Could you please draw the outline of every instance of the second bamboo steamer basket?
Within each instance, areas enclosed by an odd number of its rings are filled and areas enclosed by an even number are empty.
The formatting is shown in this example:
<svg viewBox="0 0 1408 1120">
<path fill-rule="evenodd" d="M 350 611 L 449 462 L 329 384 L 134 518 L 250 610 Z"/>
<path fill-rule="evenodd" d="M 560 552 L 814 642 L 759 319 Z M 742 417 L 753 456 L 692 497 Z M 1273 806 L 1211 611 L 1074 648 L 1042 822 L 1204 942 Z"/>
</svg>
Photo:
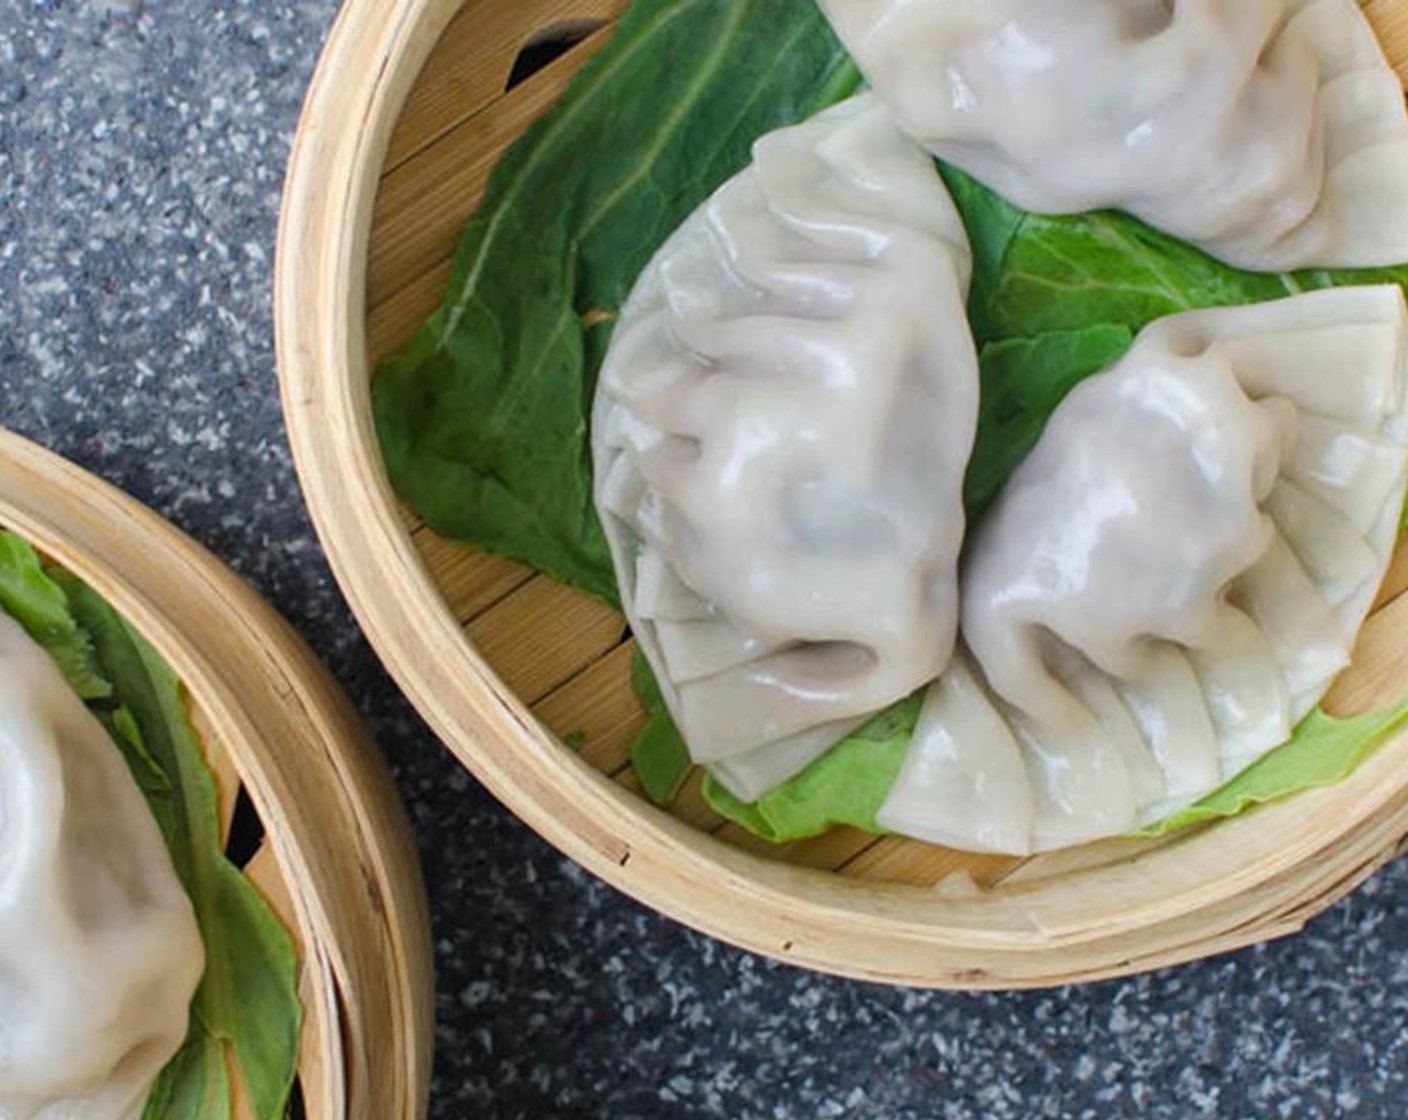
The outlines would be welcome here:
<svg viewBox="0 0 1408 1120">
<path fill-rule="evenodd" d="M 774 850 L 711 814 L 693 781 L 671 815 L 650 806 L 638 793 L 625 753 L 643 718 L 628 684 L 630 649 L 622 616 L 514 564 L 440 539 L 398 504 L 387 482 L 373 430 L 368 388 L 377 361 L 409 338 L 442 298 L 455 245 L 499 155 L 558 95 L 584 60 L 604 43 L 624 0 L 349 0 L 331 36 L 306 104 L 287 184 L 277 275 L 276 321 L 286 417 L 307 500 L 338 579 L 389 670 L 454 753 L 504 803 L 553 844 L 606 881 L 681 921 L 755 951 L 807 967 L 874 980 L 942 988 L 1031 987 L 1123 975 L 1206 956 L 1293 932 L 1398 852 L 1408 834 L 1408 735 L 1386 745 L 1345 782 L 1163 841 L 1116 841 L 1024 860 L 967 855 L 899 838 L 876 839 L 848 830 Z M 1408 550 L 1400 550 L 1355 656 L 1329 703 L 1343 714 L 1397 699 L 1408 678 Z M 1395 62 L 1408 62 L 1408 0 L 1371 0 L 1364 6 Z M 566 40 L 578 45 L 518 85 L 509 81 L 520 52 L 536 43 Z M 571 732 L 586 732 L 575 750 L 561 742 Z"/>
<path fill-rule="evenodd" d="M 137 502 L 67 461 L 0 428 L 0 524 L 87 583 L 150 642 L 178 676 L 217 790 L 221 835 L 242 873 L 274 910 L 295 944 L 304 1017 L 289 1115 L 314 1120 L 420 1120 L 426 1113 L 431 1073 L 433 1010 L 429 920 L 411 832 L 389 773 L 346 697 L 293 630 L 239 578 L 204 549 Z M 234 1117 L 255 1115 L 235 1078 Z"/>
</svg>

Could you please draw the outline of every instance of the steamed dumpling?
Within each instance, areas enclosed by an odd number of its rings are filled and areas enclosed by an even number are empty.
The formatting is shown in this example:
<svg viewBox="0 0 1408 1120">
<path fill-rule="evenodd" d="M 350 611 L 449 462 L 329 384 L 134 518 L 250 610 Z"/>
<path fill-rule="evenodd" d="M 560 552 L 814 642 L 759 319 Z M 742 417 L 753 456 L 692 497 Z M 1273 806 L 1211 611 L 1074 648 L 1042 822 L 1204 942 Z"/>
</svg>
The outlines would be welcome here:
<svg viewBox="0 0 1408 1120">
<path fill-rule="evenodd" d="M 1030 211 L 1061 214 L 1118 207 L 1235 265 L 1258 270 L 1386 265 L 1408 260 L 1408 120 L 1401 86 L 1355 0 L 821 0 L 821 6 L 877 91 L 890 103 L 903 127 L 928 147 Z"/>
<path fill-rule="evenodd" d="M 203 970 L 204 953 L 196 921 L 146 802 L 107 733 L 71 690 L 52 661 L 11 619 L 0 614 L 0 1120 L 133 1120 L 141 1115 L 154 1080 L 185 1039 L 191 1000 Z"/>
<path fill-rule="evenodd" d="M 901 134 L 879 100 L 864 94 L 808 121 L 759 139 L 751 166 L 725 185 L 670 238 L 644 273 L 622 311 L 598 385 L 592 432 L 597 504 L 612 550 L 626 612 L 693 755 L 739 795 L 751 799 L 797 772 L 870 714 L 934 678 L 952 655 L 957 615 L 956 566 L 964 529 L 961 485 L 975 435 L 978 399 L 977 359 L 964 311 L 972 261 L 964 228 L 929 156 Z"/>
<path fill-rule="evenodd" d="M 1251 307 L 1185 313 L 1148 326 L 1123 361 L 1072 390 L 974 538 L 963 571 L 962 629 L 967 648 L 928 696 L 909 756 L 879 818 L 890 829 L 965 848 L 1022 854 L 1124 832 L 1199 799 L 1284 740 L 1319 701 L 1345 663 L 1391 557 L 1402 508 L 1408 459 L 1404 377 L 1408 321 L 1400 288 L 1338 289 Z"/>
</svg>

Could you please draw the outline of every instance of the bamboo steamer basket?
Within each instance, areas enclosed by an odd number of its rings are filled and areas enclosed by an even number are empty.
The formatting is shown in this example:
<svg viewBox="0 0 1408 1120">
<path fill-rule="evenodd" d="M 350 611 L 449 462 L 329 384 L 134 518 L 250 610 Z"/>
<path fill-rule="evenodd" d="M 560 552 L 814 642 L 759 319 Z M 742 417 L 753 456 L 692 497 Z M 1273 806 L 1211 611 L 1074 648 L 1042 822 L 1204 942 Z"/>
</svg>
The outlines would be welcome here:
<svg viewBox="0 0 1408 1120">
<path fill-rule="evenodd" d="M 1031 987 L 1110 977 L 1182 962 L 1291 933 L 1397 853 L 1408 837 L 1408 735 L 1388 744 L 1344 783 L 1163 841 L 1114 841 L 1022 860 L 969 855 L 899 838 L 878 839 L 842 828 L 815 840 L 773 849 L 711 813 L 694 778 L 668 816 L 641 798 L 625 753 L 644 718 L 627 682 L 631 651 L 623 617 L 513 563 L 441 539 L 398 504 L 387 483 L 370 418 L 369 382 L 377 361 L 407 340 L 443 297 L 454 247 L 500 153 L 555 99 L 583 61 L 605 42 L 623 0 L 348 0 L 326 49 L 306 104 L 287 183 L 277 269 L 276 323 L 286 418 L 306 497 L 337 577 L 388 668 L 453 752 L 503 802 L 553 844 L 609 883 L 681 921 L 746 948 L 807 967 L 873 980 L 943 988 Z M 1343 715 L 1397 699 L 1408 679 L 1408 551 L 1401 549 L 1349 669 L 1327 703 Z M 1408 0 L 1370 0 L 1364 6 L 1394 60 L 1408 64 Z M 520 84 L 508 79 L 523 48 L 564 38 L 577 45 Z"/>
<path fill-rule="evenodd" d="M 426 1112 L 433 1038 L 429 925 L 417 859 L 402 807 L 388 773 L 348 701 L 294 631 L 247 586 L 211 555 L 140 504 L 63 460 L 0 428 L 0 526 L 15 532 L 89 584 L 144 635 L 175 670 L 187 693 L 190 712 L 216 779 L 223 836 L 238 831 L 242 870 L 276 912 L 296 943 L 305 1018 L 291 1115 L 316 1120 L 419 1120 Z M 236 1100 L 235 1117 L 253 1118 L 248 1101 Z"/>
</svg>

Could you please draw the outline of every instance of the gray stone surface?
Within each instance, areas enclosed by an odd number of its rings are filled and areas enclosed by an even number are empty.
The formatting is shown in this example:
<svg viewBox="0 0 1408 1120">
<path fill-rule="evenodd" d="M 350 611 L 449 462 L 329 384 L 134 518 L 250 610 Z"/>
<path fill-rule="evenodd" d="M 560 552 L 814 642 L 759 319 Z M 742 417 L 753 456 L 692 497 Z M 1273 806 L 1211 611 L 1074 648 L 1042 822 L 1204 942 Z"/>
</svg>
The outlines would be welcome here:
<svg viewBox="0 0 1408 1120">
<path fill-rule="evenodd" d="M 590 880 L 523 829 L 459 771 L 387 681 L 340 599 L 309 529 L 284 444 L 271 343 L 269 276 L 283 167 L 303 88 L 335 9 L 330 0 L 0 0 L 0 420 L 127 488 L 223 555 L 297 624 L 356 698 L 391 757 L 418 830 L 433 904 L 439 976 L 439 1042 L 434 1117 L 995 1118 L 1404 1117 L 1408 1112 L 1408 864 L 1389 871 L 1292 941 L 1153 977 L 1038 995 L 935 996 L 819 978 L 747 956 L 671 925 Z"/>
</svg>

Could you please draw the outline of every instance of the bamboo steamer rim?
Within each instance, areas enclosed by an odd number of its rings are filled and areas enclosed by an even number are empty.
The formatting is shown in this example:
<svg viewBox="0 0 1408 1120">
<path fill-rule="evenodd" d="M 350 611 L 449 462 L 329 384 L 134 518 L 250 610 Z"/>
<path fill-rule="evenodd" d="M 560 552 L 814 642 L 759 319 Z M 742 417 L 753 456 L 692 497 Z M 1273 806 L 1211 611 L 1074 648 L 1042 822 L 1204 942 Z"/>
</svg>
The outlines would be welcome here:
<svg viewBox="0 0 1408 1120">
<path fill-rule="evenodd" d="M 299 1058 L 299 1083 L 309 1120 L 416 1120 L 426 1113 L 433 1039 L 433 1008 L 428 915 L 409 827 L 390 776 L 350 704 L 292 628 L 221 562 L 145 507 L 78 467 L 0 428 L 0 526 L 15 532 L 91 586 L 150 641 L 182 681 L 223 795 L 233 808 L 233 786 L 243 785 L 265 829 L 265 843 L 275 865 L 255 881 L 298 942 L 305 1025 Z"/>
<path fill-rule="evenodd" d="M 1004 884 L 985 892 L 954 892 L 861 881 L 767 861 L 697 832 L 608 781 L 554 739 L 486 663 L 459 626 L 413 543 L 386 477 L 371 422 L 365 293 L 370 235 L 379 175 L 399 113 L 432 48 L 461 5 L 454 0 L 348 0 L 332 33 L 309 93 L 290 163 L 276 264 L 276 318 L 281 386 L 293 452 L 310 510 L 338 581 L 387 668 L 453 753 L 507 806 L 554 845 L 598 876 L 654 908 L 739 946 L 822 971 L 908 985 L 968 989 L 1028 987 L 1122 975 L 1189 960 L 1292 932 L 1394 855 L 1408 835 L 1408 736 L 1389 742 L 1345 781 L 1182 837 L 1122 862 L 1049 880 Z M 1369 0 L 1378 29 L 1408 43 L 1408 0 Z M 534 0 L 560 18 L 611 4 Z M 510 5 L 471 1 L 465 9 L 487 26 Z"/>
</svg>

